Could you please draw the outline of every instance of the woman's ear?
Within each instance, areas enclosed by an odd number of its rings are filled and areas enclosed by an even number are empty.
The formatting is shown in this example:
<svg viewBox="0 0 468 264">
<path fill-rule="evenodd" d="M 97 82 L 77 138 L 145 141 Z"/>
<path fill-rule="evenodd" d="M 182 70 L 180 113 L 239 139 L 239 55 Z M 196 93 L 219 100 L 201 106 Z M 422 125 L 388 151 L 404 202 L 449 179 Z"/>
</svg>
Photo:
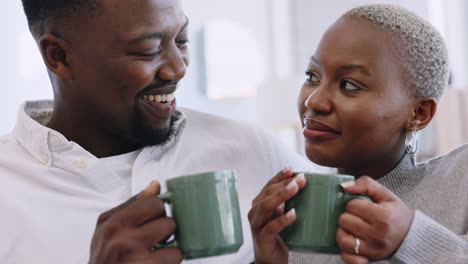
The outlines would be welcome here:
<svg viewBox="0 0 468 264">
<path fill-rule="evenodd" d="M 39 40 L 39 45 L 42 56 L 45 63 L 47 67 L 50 71 L 54 73 L 62 79 L 67 80 L 73 80 L 73 73 L 71 67 L 71 48 L 69 43 L 63 39 L 49 33 L 48 33 L 41 36 Z"/>
<path fill-rule="evenodd" d="M 406 130 L 409 131 L 418 131 L 426 127 L 430 123 L 434 116 L 436 112 L 437 108 L 437 101 L 433 98 L 424 98 L 417 101 L 412 110 L 412 114 L 410 118 L 407 123 Z"/>
</svg>

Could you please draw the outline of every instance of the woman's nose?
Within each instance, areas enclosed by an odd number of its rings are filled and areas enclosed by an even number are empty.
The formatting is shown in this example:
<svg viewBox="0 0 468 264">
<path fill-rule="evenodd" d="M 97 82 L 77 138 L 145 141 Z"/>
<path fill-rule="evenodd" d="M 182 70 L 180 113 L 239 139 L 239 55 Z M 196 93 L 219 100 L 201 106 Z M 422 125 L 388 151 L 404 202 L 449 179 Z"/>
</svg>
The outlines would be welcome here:
<svg viewBox="0 0 468 264">
<path fill-rule="evenodd" d="M 326 87 L 322 86 L 316 89 L 309 95 L 304 104 L 306 108 L 318 113 L 326 114 L 332 112 L 333 108 L 332 105 L 333 105 L 330 98 L 331 98 L 329 91 L 326 90 Z"/>
</svg>

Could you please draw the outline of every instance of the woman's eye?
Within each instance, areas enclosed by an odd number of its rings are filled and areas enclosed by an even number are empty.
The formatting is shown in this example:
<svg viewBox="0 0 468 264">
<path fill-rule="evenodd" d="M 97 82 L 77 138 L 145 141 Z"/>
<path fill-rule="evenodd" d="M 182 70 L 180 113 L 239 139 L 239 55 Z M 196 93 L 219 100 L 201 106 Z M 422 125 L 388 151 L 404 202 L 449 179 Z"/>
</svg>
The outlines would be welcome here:
<svg viewBox="0 0 468 264">
<path fill-rule="evenodd" d="M 310 71 L 306 71 L 306 74 L 308 77 L 306 81 L 309 83 L 315 83 L 319 82 L 319 78 L 318 77 L 315 73 Z"/>
<path fill-rule="evenodd" d="M 340 88 L 347 91 L 357 91 L 362 90 L 362 88 L 355 84 L 345 80 L 341 80 L 340 83 Z"/>
</svg>

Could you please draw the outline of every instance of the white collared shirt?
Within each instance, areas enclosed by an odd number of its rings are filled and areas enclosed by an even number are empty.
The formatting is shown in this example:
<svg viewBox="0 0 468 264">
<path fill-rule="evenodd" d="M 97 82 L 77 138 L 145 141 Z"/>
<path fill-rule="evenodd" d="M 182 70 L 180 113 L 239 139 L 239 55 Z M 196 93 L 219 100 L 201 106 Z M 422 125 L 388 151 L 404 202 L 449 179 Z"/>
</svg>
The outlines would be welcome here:
<svg viewBox="0 0 468 264">
<path fill-rule="evenodd" d="M 23 104 L 19 110 L 17 123 L 12 133 L 0 138 L 0 210 L 3 214 L 0 218 L 0 263 L 33 263 L 40 264 L 63 263 L 71 264 L 88 263 L 90 243 L 98 216 L 102 213 L 122 203 L 145 188 L 151 180 L 159 180 L 165 192 L 165 180 L 178 176 L 220 169 L 235 169 L 237 173 L 238 188 L 243 221 L 244 243 L 237 254 L 187 261 L 183 263 L 192 264 L 247 263 L 253 260 L 253 248 L 247 216 L 252 200 L 259 192 L 269 178 L 289 164 L 296 170 L 318 170 L 316 166 L 291 151 L 272 136 L 256 126 L 186 109 L 179 110 L 179 118 L 176 124 L 178 133 L 170 142 L 162 146 L 142 148 L 133 158 L 126 159 L 129 164 L 119 169 L 126 170 L 131 174 L 123 178 L 106 159 L 99 159 L 74 142 L 70 142 L 58 132 L 44 126 L 53 111 L 53 101 L 34 101 Z"/>
</svg>

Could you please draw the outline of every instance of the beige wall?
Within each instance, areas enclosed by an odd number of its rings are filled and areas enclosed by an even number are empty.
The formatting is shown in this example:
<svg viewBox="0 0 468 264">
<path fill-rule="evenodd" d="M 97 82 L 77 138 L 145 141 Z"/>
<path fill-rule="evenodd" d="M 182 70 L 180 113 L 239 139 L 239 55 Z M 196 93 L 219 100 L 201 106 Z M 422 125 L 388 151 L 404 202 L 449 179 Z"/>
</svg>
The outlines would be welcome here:
<svg viewBox="0 0 468 264">
<path fill-rule="evenodd" d="M 437 112 L 433 122 L 434 122 L 434 126 L 433 126 L 435 138 L 434 142 L 436 147 L 434 153 L 432 155 L 436 156 L 447 152 L 460 145 L 468 141 L 468 124 L 467 126 L 468 108 L 467 104 L 468 96 L 468 92 L 464 90 L 450 88 L 446 90 L 439 104 Z"/>
</svg>

